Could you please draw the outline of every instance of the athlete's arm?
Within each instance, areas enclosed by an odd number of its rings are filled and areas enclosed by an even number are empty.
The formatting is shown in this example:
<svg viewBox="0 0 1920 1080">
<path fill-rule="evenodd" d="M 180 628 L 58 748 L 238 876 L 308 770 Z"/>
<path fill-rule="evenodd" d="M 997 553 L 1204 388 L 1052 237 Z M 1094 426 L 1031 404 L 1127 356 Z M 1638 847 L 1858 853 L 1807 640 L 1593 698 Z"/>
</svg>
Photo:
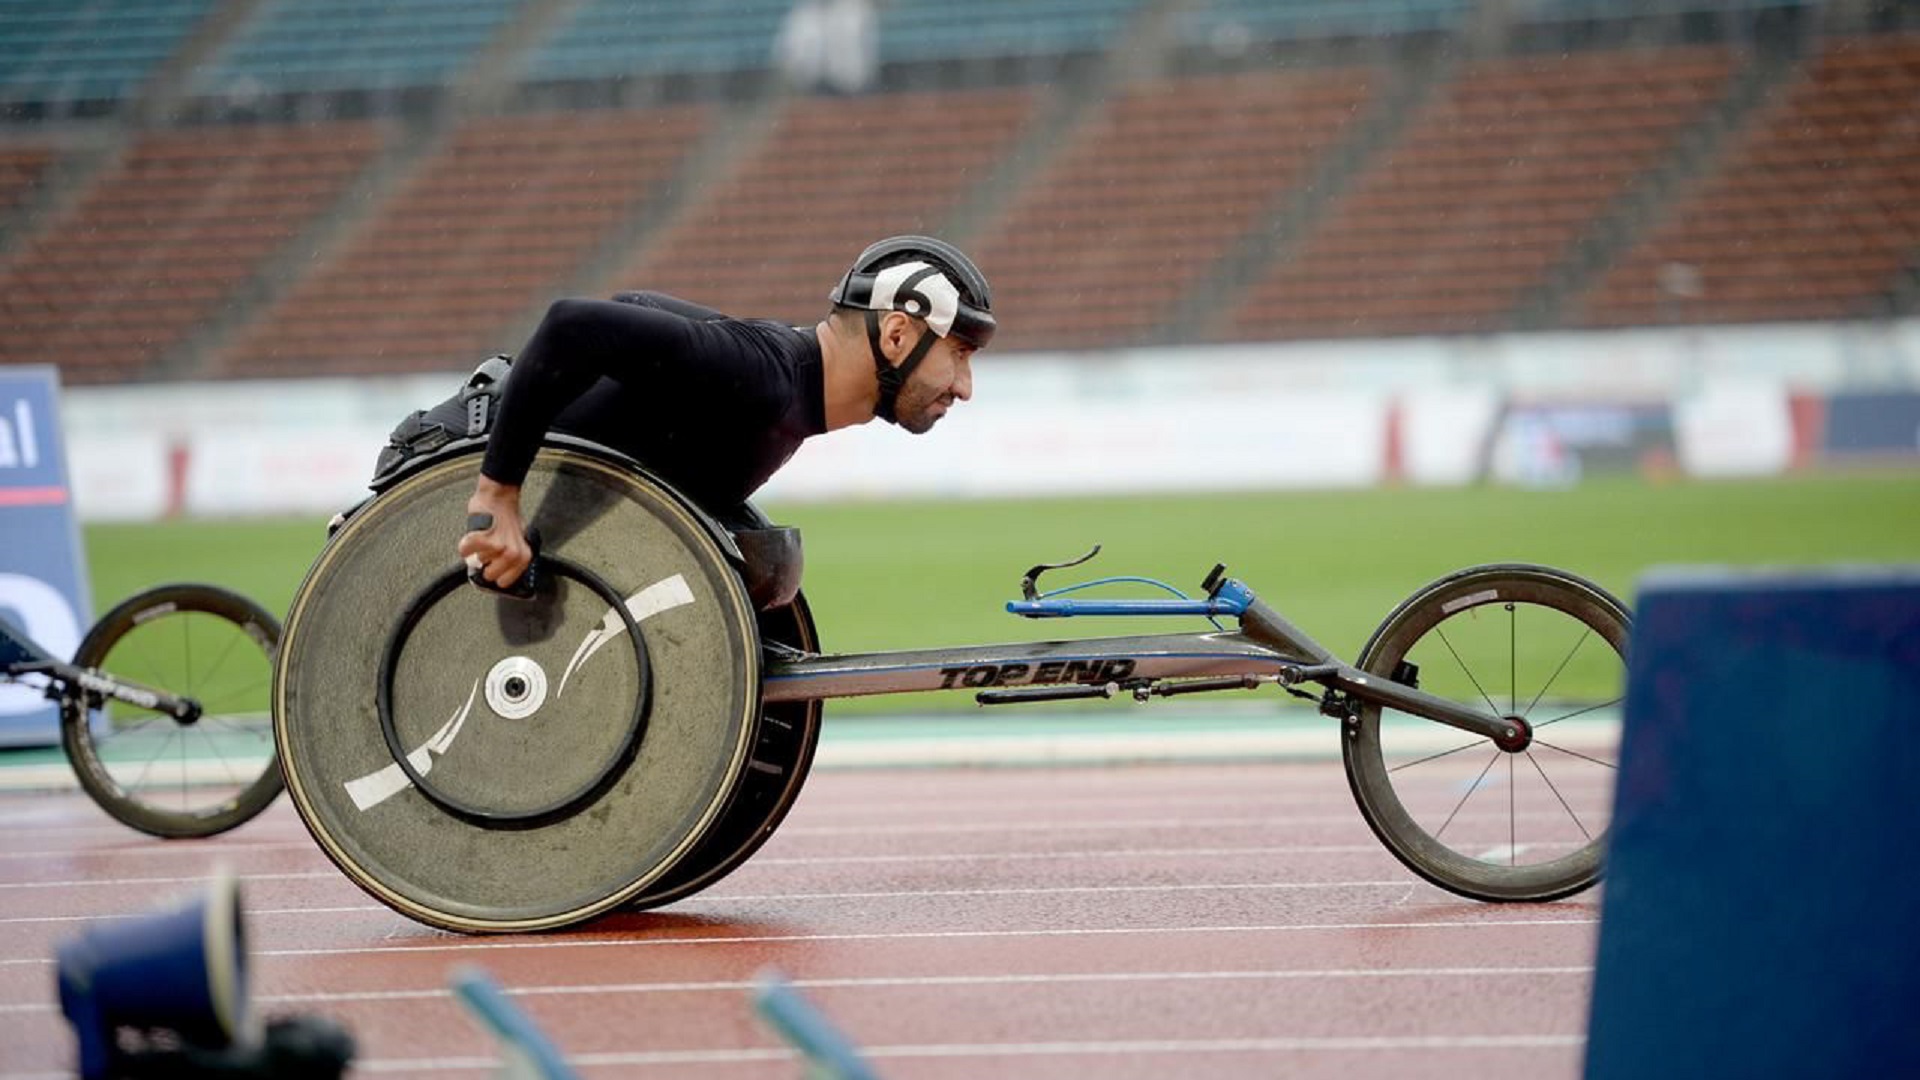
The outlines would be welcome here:
<svg viewBox="0 0 1920 1080">
<path fill-rule="evenodd" d="M 516 581 L 531 559 L 519 505 L 520 487 L 546 433 L 558 414 L 603 377 L 659 393 L 697 393 L 742 382 L 734 368 L 742 361 L 731 350 L 703 348 L 719 331 L 707 322 L 719 314 L 671 297 L 673 304 L 568 299 L 555 302 L 514 363 L 503 392 L 468 514 L 492 514 L 493 527 L 463 535 L 458 548 L 462 559 L 477 560 L 487 581 L 504 586 Z"/>
</svg>

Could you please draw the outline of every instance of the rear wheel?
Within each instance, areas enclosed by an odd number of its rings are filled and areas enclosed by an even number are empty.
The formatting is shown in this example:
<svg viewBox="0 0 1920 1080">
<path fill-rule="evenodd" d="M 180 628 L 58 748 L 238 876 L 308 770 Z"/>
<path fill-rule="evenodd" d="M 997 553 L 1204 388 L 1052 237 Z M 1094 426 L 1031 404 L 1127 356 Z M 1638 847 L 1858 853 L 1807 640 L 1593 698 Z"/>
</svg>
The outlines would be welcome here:
<svg viewBox="0 0 1920 1080">
<path fill-rule="evenodd" d="M 1371 674 L 1523 721 L 1532 734 L 1526 745 L 1505 750 L 1490 740 L 1393 709 L 1365 703 L 1346 725 L 1342 746 L 1349 782 L 1365 820 L 1394 855 L 1419 875 L 1447 890 L 1488 901 L 1545 901 L 1578 892 L 1599 880 L 1614 792 L 1629 613 L 1622 603 L 1591 582 L 1552 568 L 1515 564 L 1471 568 L 1433 582 L 1389 615 L 1364 649 L 1357 666 Z"/>
<path fill-rule="evenodd" d="M 275 754 L 270 707 L 273 664 L 281 633 L 279 621 L 256 603 L 238 594 L 210 585 L 183 584 L 157 587 L 132 596 L 104 615 L 82 641 L 73 663 L 198 703 L 201 715 L 190 721 L 110 698 L 95 710 L 73 699 L 62 709 L 62 743 L 82 788 L 114 818 L 140 831 L 166 838 L 204 837 L 222 832 L 252 819 L 283 790 Z"/>
</svg>

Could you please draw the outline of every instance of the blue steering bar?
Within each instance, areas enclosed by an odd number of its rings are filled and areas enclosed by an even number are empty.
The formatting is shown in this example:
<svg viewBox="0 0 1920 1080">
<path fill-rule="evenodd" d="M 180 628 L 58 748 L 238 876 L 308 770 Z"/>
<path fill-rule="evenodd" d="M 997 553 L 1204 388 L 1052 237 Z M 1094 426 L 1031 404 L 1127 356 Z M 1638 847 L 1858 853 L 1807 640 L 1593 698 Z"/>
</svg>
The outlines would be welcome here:
<svg viewBox="0 0 1920 1080">
<path fill-rule="evenodd" d="M 1055 599 L 1057 592 L 1032 600 L 1009 601 L 1005 608 L 1010 613 L 1031 618 L 1087 616 L 1136 616 L 1159 615 L 1182 616 L 1241 616 L 1255 599 L 1253 592 L 1235 579 L 1225 579 L 1210 597 L 1193 599 L 1093 600 Z M 1070 587 L 1060 592 L 1123 580 L 1147 580 L 1114 578 Z M 1151 582 L 1175 592 L 1171 587 L 1159 582 Z"/>
</svg>

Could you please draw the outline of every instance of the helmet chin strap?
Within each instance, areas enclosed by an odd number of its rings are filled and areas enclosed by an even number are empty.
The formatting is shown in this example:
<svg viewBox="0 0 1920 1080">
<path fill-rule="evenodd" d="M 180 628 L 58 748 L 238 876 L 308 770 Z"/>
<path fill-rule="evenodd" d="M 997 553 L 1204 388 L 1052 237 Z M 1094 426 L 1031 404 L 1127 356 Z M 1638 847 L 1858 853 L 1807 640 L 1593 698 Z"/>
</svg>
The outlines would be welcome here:
<svg viewBox="0 0 1920 1080">
<path fill-rule="evenodd" d="M 897 424 L 896 407 L 898 393 L 912 372 L 930 351 L 938 336 L 930 329 L 926 330 L 907 357 L 896 367 L 888 363 L 881 345 L 880 334 L 880 311 L 866 310 L 865 319 L 871 352 L 875 362 L 879 393 L 874 414 L 887 422 Z"/>
</svg>

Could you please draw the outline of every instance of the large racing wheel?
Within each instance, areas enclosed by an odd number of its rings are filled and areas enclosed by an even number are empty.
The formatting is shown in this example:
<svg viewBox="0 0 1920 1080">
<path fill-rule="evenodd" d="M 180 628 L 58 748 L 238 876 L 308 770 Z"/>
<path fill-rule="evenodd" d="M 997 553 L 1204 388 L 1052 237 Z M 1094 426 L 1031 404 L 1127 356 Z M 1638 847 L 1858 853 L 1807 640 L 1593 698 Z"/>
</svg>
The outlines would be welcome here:
<svg viewBox="0 0 1920 1080">
<path fill-rule="evenodd" d="M 585 446 L 547 446 L 523 485 L 522 508 L 543 537 L 541 584 L 531 600 L 506 597 L 465 585 L 454 552 L 480 461 L 477 445 L 419 467 L 361 507 L 336 533 L 294 598 L 275 680 L 275 733 L 289 790 L 301 817 L 327 854 L 356 884 L 400 912 L 432 925 L 470 932 L 536 931 L 582 921 L 656 891 L 723 818 L 752 754 L 760 717 L 760 648 L 753 610 L 719 531 L 682 498 L 623 459 Z"/>
</svg>

